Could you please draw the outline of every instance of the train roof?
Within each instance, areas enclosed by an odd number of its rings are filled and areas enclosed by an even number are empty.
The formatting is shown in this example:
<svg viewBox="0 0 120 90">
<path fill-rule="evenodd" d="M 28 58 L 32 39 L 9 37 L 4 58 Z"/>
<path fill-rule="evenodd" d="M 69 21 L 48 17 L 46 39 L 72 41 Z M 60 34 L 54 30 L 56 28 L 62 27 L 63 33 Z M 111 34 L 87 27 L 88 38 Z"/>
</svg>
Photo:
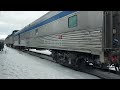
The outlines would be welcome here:
<svg viewBox="0 0 120 90">
<path fill-rule="evenodd" d="M 12 34 L 9 34 L 6 38 L 6 39 L 13 35 L 14 34 L 15 34 L 20 30 L 13 30 Z"/>
<path fill-rule="evenodd" d="M 77 11 L 53 11 L 49 12 L 44 15 L 36 20 L 30 24 L 26 26 L 15 34 L 15 36 L 19 34 L 24 33 L 24 32 L 32 30 L 46 24 L 58 19 L 63 17 L 69 14 L 76 12 Z"/>
<path fill-rule="evenodd" d="M 10 37 L 12 34 L 9 34 L 6 38 L 6 39 Z"/>
<path fill-rule="evenodd" d="M 38 22 L 39 20 L 40 22 L 40 19 L 44 16 L 45 16 L 51 12 L 49 12 L 47 13 L 36 20 L 26 26 L 20 30 L 16 33 L 14 34 L 16 35 L 25 30 L 25 28 L 26 30 L 28 26 L 29 27 L 34 24 Z"/>
</svg>

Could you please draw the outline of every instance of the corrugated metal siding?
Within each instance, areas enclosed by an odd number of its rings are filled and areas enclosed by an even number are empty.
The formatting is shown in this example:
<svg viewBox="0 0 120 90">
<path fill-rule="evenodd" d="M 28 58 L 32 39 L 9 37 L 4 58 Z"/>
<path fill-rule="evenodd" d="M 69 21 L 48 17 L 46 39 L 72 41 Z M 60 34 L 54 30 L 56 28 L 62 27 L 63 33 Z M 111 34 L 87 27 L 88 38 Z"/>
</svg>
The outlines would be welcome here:
<svg viewBox="0 0 120 90">
<path fill-rule="evenodd" d="M 80 51 L 83 50 L 83 52 L 90 51 L 97 51 L 99 53 L 102 49 L 102 37 L 101 28 L 99 28 L 95 30 L 90 29 L 92 30 L 80 30 L 72 32 L 65 33 L 52 35 L 50 36 L 42 37 L 38 37 L 36 38 L 36 43 L 29 43 L 32 45 L 29 45 L 34 47 L 36 44 L 36 46 L 41 48 L 42 47 L 48 48 L 47 47 L 51 48 L 55 48 L 55 47 L 63 50 L 66 49 L 72 50 L 70 51 L 76 50 Z M 62 39 L 59 39 L 59 35 L 62 35 Z M 35 40 L 33 37 L 31 40 L 31 41 Z M 87 51 L 84 51 L 85 50 Z"/>
</svg>

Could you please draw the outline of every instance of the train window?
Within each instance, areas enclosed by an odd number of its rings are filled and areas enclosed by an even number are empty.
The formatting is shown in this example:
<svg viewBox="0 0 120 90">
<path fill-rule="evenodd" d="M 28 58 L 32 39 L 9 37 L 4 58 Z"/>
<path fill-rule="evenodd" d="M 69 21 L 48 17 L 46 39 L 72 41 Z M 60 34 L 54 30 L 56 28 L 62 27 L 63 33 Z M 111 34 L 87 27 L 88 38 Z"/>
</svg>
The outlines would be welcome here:
<svg viewBox="0 0 120 90">
<path fill-rule="evenodd" d="M 68 22 L 68 27 L 71 28 L 78 26 L 77 25 L 77 15 L 76 15 L 69 17 Z"/>
<path fill-rule="evenodd" d="M 35 32 L 36 35 L 38 35 L 38 29 L 36 29 Z"/>
</svg>

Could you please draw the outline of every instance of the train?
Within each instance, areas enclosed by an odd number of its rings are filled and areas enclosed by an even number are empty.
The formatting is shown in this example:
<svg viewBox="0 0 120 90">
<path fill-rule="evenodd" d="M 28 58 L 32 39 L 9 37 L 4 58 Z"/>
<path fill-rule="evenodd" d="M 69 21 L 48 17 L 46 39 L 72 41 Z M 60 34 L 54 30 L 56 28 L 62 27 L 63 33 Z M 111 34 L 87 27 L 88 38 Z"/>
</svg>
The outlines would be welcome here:
<svg viewBox="0 0 120 90">
<path fill-rule="evenodd" d="M 18 31 L 20 30 L 15 30 L 11 33 L 13 34 L 11 34 L 6 37 L 5 42 L 6 46 L 13 47 L 14 45 L 14 34 Z"/>
<path fill-rule="evenodd" d="M 9 46 L 16 48 L 23 49 L 35 49 L 39 50 L 44 49 L 50 50 L 52 53 L 51 55 L 56 62 L 60 64 L 73 67 L 82 68 L 90 63 L 94 66 L 102 68 L 107 68 L 107 65 L 110 64 L 110 56 L 118 55 L 119 57 L 119 53 L 120 49 L 119 50 L 120 45 L 119 40 L 120 42 L 120 11 L 51 11 L 36 20 L 23 28 L 24 29 L 18 30 L 20 31 L 16 30 L 12 34 L 8 36 L 5 40 L 6 45 Z"/>
</svg>

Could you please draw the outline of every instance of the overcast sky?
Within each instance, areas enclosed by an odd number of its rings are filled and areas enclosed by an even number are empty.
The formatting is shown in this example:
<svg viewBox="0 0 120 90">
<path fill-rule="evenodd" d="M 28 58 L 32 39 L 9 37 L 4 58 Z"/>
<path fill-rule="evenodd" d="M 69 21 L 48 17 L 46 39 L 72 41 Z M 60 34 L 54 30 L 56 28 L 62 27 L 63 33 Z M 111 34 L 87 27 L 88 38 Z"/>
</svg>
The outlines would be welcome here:
<svg viewBox="0 0 120 90">
<path fill-rule="evenodd" d="M 19 30 L 23 28 L 27 25 L 34 21 L 40 17 L 48 12 L 49 11 L 0 11 L 0 39 L 8 37 L 6 36 L 10 34 L 11 34 L 13 30 Z"/>
</svg>

